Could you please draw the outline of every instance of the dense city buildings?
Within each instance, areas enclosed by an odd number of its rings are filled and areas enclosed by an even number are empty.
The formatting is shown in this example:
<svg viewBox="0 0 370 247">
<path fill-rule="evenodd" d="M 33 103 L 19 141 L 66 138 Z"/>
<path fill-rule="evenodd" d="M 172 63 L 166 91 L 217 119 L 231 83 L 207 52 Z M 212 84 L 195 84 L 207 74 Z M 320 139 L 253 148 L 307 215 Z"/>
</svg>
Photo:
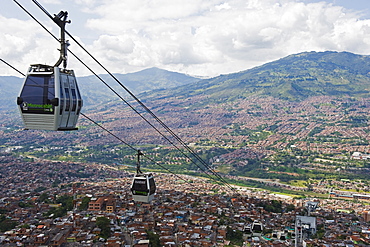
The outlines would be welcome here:
<svg viewBox="0 0 370 247">
<path fill-rule="evenodd" d="M 6 155 L 0 157 L 1 167 L 0 205 L 2 221 L 13 227 L 0 232 L 1 246 L 148 246 L 148 241 L 155 242 L 162 246 L 223 246 L 233 244 L 240 246 L 293 246 L 295 242 L 296 217 L 307 215 L 306 204 L 310 201 L 316 202 L 317 208 L 310 213 L 310 217 L 315 217 L 315 231 L 310 235 L 305 237 L 299 245 L 312 246 L 365 246 L 370 245 L 369 205 L 359 200 L 345 200 L 337 198 L 316 199 L 310 198 L 296 198 L 262 190 L 243 187 L 236 187 L 232 190 L 224 186 L 215 184 L 205 179 L 184 175 L 156 174 L 157 192 L 155 199 L 150 203 L 133 202 L 129 188 L 133 174 L 103 164 L 80 164 L 64 162 L 51 162 L 47 161 L 29 162 Z M 248 231 L 256 221 L 263 227 L 260 233 Z M 78 177 L 82 173 L 91 174 L 87 177 Z"/>
<path fill-rule="evenodd" d="M 297 246 L 370 246 L 370 237 L 368 193 L 370 189 L 368 178 L 370 168 L 367 162 L 370 127 L 365 124 L 370 109 L 368 101 L 357 101 L 350 98 L 337 98 L 326 96 L 315 97 L 298 102 L 287 102 L 267 97 L 258 97 L 210 105 L 193 110 L 192 105 L 201 102 L 203 95 L 186 101 L 182 99 L 167 101 L 161 98 L 152 102 L 161 118 L 201 156 L 228 179 L 237 182 L 252 182 L 258 186 L 297 192 L 298 196 L 275 193 L 270 190 L 235 186 L 231 189 L 206 178 L 185 175 L 163 174 L 156 164 L 150 166 L 150 162 L 142 161 L 145 167 L 154 168 L 157 187 L 155 199 L 150 203 L 139 203 L 132 200 L 129 187 L 135 170 L 135 156 L 125 150 L 115 138 L 92 127 L 90 123 L 82 118 L 79 133 L 27 131 L 27 135 L 13 122 L 2 123 L 0 127 L 0 139 L 3 144 L 0 148 L 0 245 L 7 246 L 147 246 L 231 246 L 294 246 L 297 239 Z M 104 122 L 104 126 L 125 140 L 145 149 L 146 155 L 174 171 L 185 170 L 190 174 L 200 175 L 199 168 L 191 164 L 189 159 L 173 152 L 175 148 L 164 145 L 165 139 L 153 131 L 136 116 L 125 110 L 117 111 L 117 104 L 112 102 L 88 112 L 93 119 Z M 254 177 L 247 177 L 239 174 L 244 168 L 260 172 Z M 319 206 L 308 215 L 306 202 L 315 202 Z M 261 226 L 258 231 L 252 224 Z"/>
</svg>

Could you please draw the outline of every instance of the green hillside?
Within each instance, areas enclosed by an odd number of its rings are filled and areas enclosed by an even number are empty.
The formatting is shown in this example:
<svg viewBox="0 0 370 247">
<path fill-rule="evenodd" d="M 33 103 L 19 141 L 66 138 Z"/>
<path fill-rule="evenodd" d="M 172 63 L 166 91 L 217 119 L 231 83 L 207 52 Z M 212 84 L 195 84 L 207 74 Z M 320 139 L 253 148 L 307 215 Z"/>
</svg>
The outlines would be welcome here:
<svg viewBox="0 0 370 247">
<path fill-rule="evenodd" d="M 117 78 L 129 89 L 135 94 L 143 93 L 139 98 L 146 99 L 160 99 L 164 97 L 173 97 L 187 99 L 193 96 L 206 96 L 207 100 L 202 99 L 202 102 L 196 102 L 197 106 L 246 98 L 253 95 L 269 96 L 290 101 L 301 101 L 311 96 L 318 96 L 323 95 L 332 96 L 369 97 L 370 79 L 370 56 L 358 55 L 346 52 L 328 52 L 306 52 L 289 56 L 251 69 L 231 74 L 223 75 L 206 80 L 202 80 L 182 74 L 154 68 L 144 70 L 139 72 L 127 74 L 116 74 Z M 94 76 L 78 77 L 79 84 L 86 106 L 91 106 L 118 98 L 102 83 Z M 23 79 L 15 77 L 0 77 L 0 94 L 3 107 L 13 107 Z M 125 92 L 109 75 L 100 75 L 105 81 L 125 97 Z"/>
<path fill-rule="evenodd" d="M 252 95 L 265 95 L 291 101 L 300 101 L 312 96 L 326 95 L 331 96 L 369 97 L 370 77 L 370 56 L 366 56 L 358 55 L 346 52 L 331 52 L 306 52 L 289 56 L 267 64 L 248 70 L 226 75 L 222 75 L 208 80 L 203 80 L 187 86 L 179 88 L 170 92 L 166 91 L 157 92 L 153 97 L 159 97 L 162 95 L 182 96 L 185 98 L 200 95 L 207 95 L 210 102 L 223 102 L 226 100 L 234 100 L 240 98 L 245 98 Z"/>
</svg>

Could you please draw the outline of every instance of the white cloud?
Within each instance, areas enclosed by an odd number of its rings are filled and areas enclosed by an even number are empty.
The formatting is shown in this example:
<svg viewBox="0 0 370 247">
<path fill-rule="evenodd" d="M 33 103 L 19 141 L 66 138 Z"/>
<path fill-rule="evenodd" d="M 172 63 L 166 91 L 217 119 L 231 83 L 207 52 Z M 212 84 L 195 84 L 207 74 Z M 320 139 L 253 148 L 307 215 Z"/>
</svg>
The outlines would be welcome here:
<svg viewBox="0 0 370 247">
<path fill-rule="evenodd" d="M 39 1 L 42 5 L 45 4 L 59 4 L 63 3 L 59 0 L 39 0 Z"/>
<path fill-rule="evenodd" d="M 94 6 L 96 4 L 97 0 L 75 0 L 75 3 L 83 6 Z"/>
<path fill-rule="evenodd" d="M 362 54 L 370 54 L 370 20 L 360 19 L 359 12 L 352 12 L 339 6 L 323 2 L 310 3 L 294 0 L 248 0 L 188 0 L 143 0 L 139 1 L 119 0 L 79 0 L 73 2 L 74 6 L 80 5 L 82 11 L 90 15 L 80 15 L 91 19 L 79 20 L 74 12 L 72 25 L 77 22 L 86 22 L 85 29 L 78 33 L 78 38 L 92 40 L 87 47 L 103 64 L 113 72 L 131 72 L 153 66 L 192 74 L 212 76 L 239 71 L 298 52 L 331 50 L 346 51 Z M 38 43 L 44 43 L 45 36 L 31 35 L 32 39 L 22 40 L 21 35 L 12 34 L 26 32 L 19 23 L 14 25 L 12 31 L 0 27 L 0 31 L 8 35 L 1 42 L 0 54 L 9 54 L 9 48 L 14 51 L 13 56 L 31 57 L 31 55 L 44 50 L 36 47 Z M 9 44 L 9 40 L 12 35 L 16 36 L 13 43 Z M 71 50 L 78 49 L 72 42 Z M 29 56 L 21 55 L 29 50 Z M 33 26 L 33 31 L 41 28 Z"/>
<path fill-rule="evenodd" d="M 59 48 L 58 42 L 53 39 L 50 35 L 46 34 L 43 30 L 39 28 L 38 24 L 31 20 L 25 21 L 12 18 L 7 18 L 0 16 L 0 23 L 6 23 L 6 25 L 0 25 L 0 31 L 3 35 L 0 41 L 0 57 L 20 70 L 25 72 L 30 64 L 41 63 L 46 63 L 53 64 L 57 61 L 59 54 L 58 48 Z M 14 73 L 14 71 L 8 67 L 1 64 L 1 74 L 13 74 L 17 76 L 21 75 Z"/>
<path fill-rule="evenodd" d="M 153 66 L 163 66 L 169 68 L 183 67 L 200 73 L 214 75 L 246 69 L 251 66 L 294 53 L 313 50 L 346 50 L 363 54 L 369 53 L 370 49 L 366 47 L 369 39 L 368 25 L 366 20 L 360 21 L 342 8 L 321 2 L 308 4 L 294 1 L 245 1 L 241 0 L 223 1 L 195 1 L 151 1 L 120 1 L 113 4 L 107 2 L 95 10 L 102 16 L 87 22 L 90 28 L 113 35 L 133 35 L 141 45 L 149 45 L 136 53 L 146 52 L 152 59 L 146 59 L 146 63 L 151 61 Z M 208 66 L 199 66 L 201 63 Z M 123 11 L 113 11 L 118 9 Z"/>
</svg>

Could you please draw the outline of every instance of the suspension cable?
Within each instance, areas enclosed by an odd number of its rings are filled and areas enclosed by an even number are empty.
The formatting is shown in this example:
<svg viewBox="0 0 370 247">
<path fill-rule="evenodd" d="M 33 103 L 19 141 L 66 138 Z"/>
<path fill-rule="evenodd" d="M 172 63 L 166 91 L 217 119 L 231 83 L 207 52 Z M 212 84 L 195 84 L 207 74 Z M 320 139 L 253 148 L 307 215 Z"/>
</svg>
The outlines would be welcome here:
<svg viewBox="0 0 370 247">
<path fill-rule="evenodd" d="M 186 180 L 180 177 L 176 174 L 172 172 L 168 169 L 161 165 L 153 159 L 141 152 L 142 151 L 135 148 L 131 145 L 124 141 L 116 135 L 109 130 L 105 128 L 105 127 L 91 119 L 91 118 L 80 112 L 80 114 L 90 121 L 92 122 L 98 127 L 102 129 L 126 145 L 130 148 L 137 152 L 141 151 L 140 152 L 142 156 L 151 161 L 163 169 L 174 175 L 181 180 Z M 190 184 L 188 180 L 187 182 L 189 184 Z"/>
<path fill-rule="evenodd" d="M 80 62 L 92 73 L 104 84 L 115 94 L 126 104 L 145 121 L 154 129 L 164 138 L 180 152 L 190 160 L 210 178 L 208 179 L 212 179 L 214 180 L 204 169 L 197 164 L 188 156 L 181 150 L 170 140 L 162 133 L 152 124 L 128 102 L 120 95 L 109 85 L 97 74 L 85 63 L 76 55 L 69 49 L 67 50 Z M 34 20 L 48 32 L 55 40 L 59 42 L 58 38 L 52 33 L 40 22 L 29 12 L 20 4 L 15 0 L 12 0 L 20 7 Z M 52 19 L 54 18 L 36 1 L 34 0 L 33 1 L 46 15 Z M 76 40 L 65 30 L 65 31 L 82 49 L 92 57 L 92 55 Z M 103 66 L 102 64 L 93 57 L 93 58 L 99 65 Z M 113 76 L 110 72 L 108 73 L 112 76 Z M 107 71 L 106 67 L 104 69 Z"/>
<path fill-rule="evenodd" d="M 173 137 L 190 153 L 212 173 L 216 177 L 221 180 L 221 182 L 227 186 L 231 186 L 217 173 L 197 154 L 177 135 L 160 119 L 143 103 L 125 86 L 107 69 L 89 52 L 84 48 L 67 30 L 66 32 L 69 37 L 77 44 L 100 66 L 134 99 L 139 105 L 143 107 L 146 112 L 148 113 Z M 155 127 L 144 117 L 127 103 L 137 114 L 138 114 L 153 128 L 163 137 L 179 151 L 185 155 L 188 158 L 204 172 L 208 175 L 208 173 L 184 153 L 171 141 Z M 37 0 L 32 0 L 35 1 Z"/>
<path fill-rule="evenodd" d="M 221 180 L 222 183 L 226 185 L 232 187 L 216 172 L 196 153 L 179 137 L 161 120 L 144 104 L 125 86 L 102 64 L 86 49 L 66 30 L 65 31 L 70 38 L 82 49 L 102 68 L 130 95 L 137 102 L 144 108 L 146 112 L 147 112 L 165 129 L 190 153 L 205 167 L 216 177 Z M 166 137 L 155 127 L 148 121 L 138 112 L 129 105 L 135 112 L 141 116 L 144 120 L 170 143 L 175 147 L 194 163 L 194 161 L 177 148 L 175 144 Z M 32 0 L 36 5 L 40 7 L 45 14 L 54 20 L 44 7 L 43 7 L 36 0 Z M 208 174 L 207 172 L 196 164 L 204 173 Z M 127 104 L 129 103 L 124 102 Z"/>
<path fill-rule="evenodd" d="M 131 145 L 123 140 L 112 132 L 83 113 L 81 112 L 79 113 L 98 127 L 105 131 L 124 144 L 136 152 L 138 152 L 139 150 L 135 148 Z M 144 157 L 157 165 L 168 172 L 175 176 L 181 180 L 183 180 L 190 185 L 192 185 L 190 182 L 174 173 L 151 158 L 140 151 L 141 154 Z M 26 75 L 22 72 L 7 62 L 1 58 L 0 59 L 1 63 L 2 62 L 16 71 L 20 74 L 25 77 Z"/>
<path fill-rule="evenodd" d="M 123 88 L 155 119 L 159 123 L 190 153 L 199 161 L 216 177 L 221 181 L 216 181 L 216 179 L 211 177 L 209 174 L 192 159 L 188 156 L 170 140 L 152 124 L 125 100 L 114 90 L 107 84 L 72 52 L 68 48 L 68 51 L 95 75 L 108 87 L 122 100 L 143 119 L 163 137 L 170 143 L 180 152 L 184 155 L 190 160 L 199 168 L 211 179 L 212 179 L 218 183 L 220 182 L 230 188 L 233 189 L 228 183 L 203 160 L 189 147 L 165 124 L 148 108 L 127 88 L 90 53 L 86 49 L 67 31 L 65 31 L 69 37 L 73 39 L 80 47 L 82 49 L 99 65 Z M 40 25 L 51 35 L 58 41 L 60 41 L 53 34 L 19 3 L 15 0 L 12 0 L 20 7 L 33 19 Z M 54 20 L 52 16 L 51 16 L 44 7 L 35 0 L 32 1 L 49 17 Z"/>
</svg>

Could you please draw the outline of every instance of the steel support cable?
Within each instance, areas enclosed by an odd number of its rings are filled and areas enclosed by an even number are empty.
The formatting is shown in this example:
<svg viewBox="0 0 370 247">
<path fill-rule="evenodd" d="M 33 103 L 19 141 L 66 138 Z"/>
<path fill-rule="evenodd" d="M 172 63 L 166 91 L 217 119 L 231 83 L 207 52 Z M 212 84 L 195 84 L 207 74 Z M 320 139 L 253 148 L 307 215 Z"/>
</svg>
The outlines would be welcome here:
<svg viewBox="0 0 370 247">
<path fill-rule="evenodd" d="M 109 71 L 90 53 L 67 31 L 66 32 L 69 37 L 74 41 L 100 66 L 127 92 L 130 96 L 134 98 L 136 102 L 144 108 L 146 112 L 147 112 L 164 128 L 186 149 L 201 162 L 204 166 L 210 170 L 212 174 L 222 180 L 224 180 L 210 168 L 205 162 L 201 160 L 201 158 L 182 141 L 170 128 L 166 125 L 148 108 L 125 86 Z M 185 155 L 188 158 L 205 173 L 208 174 L 206 171 L 197 164 L 191 158 L 186 155 L 170 140 L 151 123 L 140 113 L 135 109 L 125 100 L 124 100 L 119 96 L 128 106 L 132 109 L 154 129 L 172 145 L 179 151 Z"/>
<path fill-rule="evenodd" d="M 164 138 L 180 152 L 187 158 L 190 160 L 205 173 L 208 177 L 210 179 L 215 180 L 200 167 L 187 155 L 178 147 L 162 133 L 151 123 L 139 112 L 128 102 L 119 94 L 109 85 L 98 75 L 87 65 L 78 57 L 75 54 L 69 50 L 70 53 L 81 63 L 87 68 L 88 68 L 91 73 L 92 73 L 105 85 L 115 94 L 126 104 L 137 114 L 154 129 Z"/>
<path fill-rule="evenodd" d="M 112 132 L 103 126 L 84 114 L 85 113 L 80 112 L 80 114 L 97 126 L 108 133 L 121 142 L 130 148 L 137 152 L 138 150 L 128 143 L 123 140 Z M 179 177 L 179 176 L 168 169 L 161 165 L 153 159 L 142 153 L 144 157 L 160 167 L 168 172 L 173 175 L 177 177 L 178 179 L 186 181 L 188 184 L 192 186 L 192 184 L 188 181 L 183 178 Z M 7 62 L 1 58 L 0 57 L 0 61 L 1 61 L 5 64 L 10 67 L 14 70 L 18 72 L 20 74 L 25 77 L 26 75 L 22 72 Z"/>
<path fill-rule="evenodd" d="M 189 157 L 164 135 L 135 109 L 98 76 L 98 78 L 107 86 L 119 97 L 132 109 L 138 114 L 152 127 L 179 151 L 185 155 L 188 158 L 199 168 L 211 179 L 218 183 L 220 182 L 230 188 L 233 189 L 228 183 L 207 164 L 192 150 L 166 125 L 148 108 L 127 88 L 90 53 L 86 49 L 67 31 L 65 31 L 68 35 L 71 38 L 100 66 L 123 88 L 155 119 L 176 139 L 199 161 L 216 177 L 222 181 L 218 181 L 211 177 L 208 173 Z M 51 32 L 30 13 L 20 4 L 15 0 L 13 0 L 17 5 L 23 9 L 26 13 L 40 25 L 51 35 L 58 41 L 59 41 Z M 49 17 L 54 21 L 54 18 L 48 12 L 44 7 L 35 0 L 32 1 Z M 87 67 L 93 74 L 97 76 L 97 75 L 72 52 L 68 48 L 68 51 Z"/>
<path fill-rule="evenodd" d="M 133 110 L 138 114 L 141 116 L 141 114 L 134 108 L 122 97 L 111 87 L 98 75 L 88 66 L 76 55 L 70 50 L 68 49 L 69 52 L 80 62 L 91 72 L 102 82 L 113 92 L 125 103 Z M 52 33 L 40 22 L 26 9 L 20 4 L 15 0 L 12 0 L 24 11 L 34 20 L 46 31 L 57 41 L 59 42 L 59 39 Z M 159 166 L 165 170 L 178 177 L 179 178 L 177 175 L 166 168 L 162 166 L 145 155 L 144 156 L 144 157 L 154 162 Z M 46 15 L 47 14 L 51 19 L 52 17 L 41 5 L 34 1 L 43 11 Z M 24 76 L 25 76 L 22 72 L 18 70 L 14 67 L 9 64 L 2 59 L 0 60 L 4 62 L 4 63 L 11 67 Z M 144 120 L 160 133 L 151 123 L 144 118 L 142 117 Z M 86 115 L 82 114 L 84 117 L 88 117 Z M 166 137 L 162 135 L 164 137 L 171 143 Z M 212 176 L 208 178 L 212 179 Z M 79 46 L 81 46 L 80 43 Z"/>
<path fill-rule="evenodd" d="M 209 166 L 206 162 L 202 160 L 198 154 L 197 154 L 179 137 L 160 119 L 144 104 L 125 86 L 107 69 L 88 51 L 83 47 L 67 30 L 66 32 L 71 39 L 79 45 L 81 49 L 82 49 L 100 66 L 127 92 L 130 96 L 134 98 L 137 103 L 142 106 L 147 113 L 148 113 L 173 137 L 191 154 L 205 167 L 216 177 L 220 179 L 222 183 L 231 188 L 232 188 L 224 179 Z M 140 116 L 171 144 L 184 154 L 177 146 L 164 135 L 138 112 L 135 110 Z M 201 168 L 196 164 L 200 169 L 207 174 L 204 169 Z M 194 160 L 191 157 L 190 160 Z"/>
<path fill-rule="evenodd" d="M 173 137 L 191 154 L 205 167 L 216 177 L 221 180 L 222 183 L 232 189 L 233 189 L 223 178 L 208 165 L 205 161 L 201 159 L 199 155 L 197 154 L 179 137 L 161 120 L 145 105 L 125 86 L 107 69 L 89 52 L 84 48 L 67 30 L 66 32 L 71 39 L 79 45 L 81 49 L 82 49 L 100 66 L 124 89 L 130 96 L 134 98 L 136 102 L 144 108 L 147 113 L 148 113 Z M 163 134 L 152 124 L 137 111 L 137 110 L 133 110 L 138 114 L 152 127 L 163 137 L 179 151 L 185 155 L 178 147 Z M 205 173 L 209 174 L 197 164 L 190 158 L 186 155 L 191 161 Z M 133 109 L 126 101 L 124 102 L 127 104 Z"/>
<path fill-rule="evenodd" d="M 210 175 L 206 173 L 206 171 L 200 167 L 189 157 L 185 154 L 171 141 L 163 134 L 152 124 L 144 117 L 130 104 L 121 96 L 110 86 L 98 75 L 86 64 L 76 55 L 69 49 L 67 50 L 80 62 L 92 73 L 103 83 L 114 93 L 136 113 L 143 119 L 154 129 L 159 133 L 172 145 L 177 148 L 177 150 L 181 152 L 198 167 L 207 175 L 209 179 L 214 180 Z M 15 2 L 33 19 L 56 40 L 59 42 L 58 38 L 52 33 L 40 22 L 29 12 L 21 5 L 15 0 L 12 0 Z M 40 5 L 37 2 L 37 4 L 48 16 L 52 18 L 50 14 Z M 83 49 L 84 49 L 80 44 L 78 45 Z"/>
<path fill-rule="evenodd" d="M 138 149 L 134 148 L 133 146 L 122 140 L 122 139 L 100 124 L 96 122 L 89 117 L 82 113 L 79 113 L 82 115 L 87 119 L 92 122 L 97 126 L 105 131 L 123 143 L 129 147 L 137 152 L 138 152 Z M 191 185 L 190 182 L 180 177 L 176 174 L 172 172 L 168 169 L 161 165 L 153 159 L 142 153 L 143 156 L 154 163 L 158 166 L 165 170 L 171 174 L 177 177 L 178 179 L 186 181 L 189 185 Z"/>
<path fill-rule="evenodd" d="M 19 70 L 15 68 L 15 67 L 8 63 L 4 60 L 0 58 L 0 62 L 1 61 L 6 64 L 6 65 L 10 67 L 14 70 L 21 74 L 21 75 L 25 76 L 26 75 Z"/>
<path fill-rule="evenodd" d="M 68 49 L 69 52 L 79 61 L 91 72 L 101 81 L 113 92 L 125 103 L 140 116 L 154 129 L 172 145 L 177 148 L 177 150 L 181 152 L 198 167 L 205 173 L 207 174 L 210 179 L 214 180 L 209 174 L 195 163 L 194 162 L 191 158 L 187 156 L 171 141 L 144 117 L 132 106 L 111 87 L 99 76 L 80 59 L 71 51 Z M 82 49 L 95 61 L 115 79 L 126 91 L 130 93 L 131 96 L 135 98 L 141 103 L 125 86 L 121 83 L 94 57 L 70 34 L 65 29 L 65 31 L 80 47 Z M 40 25 L 52 36 L 58 41 L 59 41 L 57 37 L 53 34 L 41 23 L 29 12 L 21 5 L 15 0 L 12 0 L 15 2 L 33 19 Z M 51 14 L 40 4 L 35 0 L 32 1 L 50 18 L 54 21 L 54 20 Z"/>
</svg>

